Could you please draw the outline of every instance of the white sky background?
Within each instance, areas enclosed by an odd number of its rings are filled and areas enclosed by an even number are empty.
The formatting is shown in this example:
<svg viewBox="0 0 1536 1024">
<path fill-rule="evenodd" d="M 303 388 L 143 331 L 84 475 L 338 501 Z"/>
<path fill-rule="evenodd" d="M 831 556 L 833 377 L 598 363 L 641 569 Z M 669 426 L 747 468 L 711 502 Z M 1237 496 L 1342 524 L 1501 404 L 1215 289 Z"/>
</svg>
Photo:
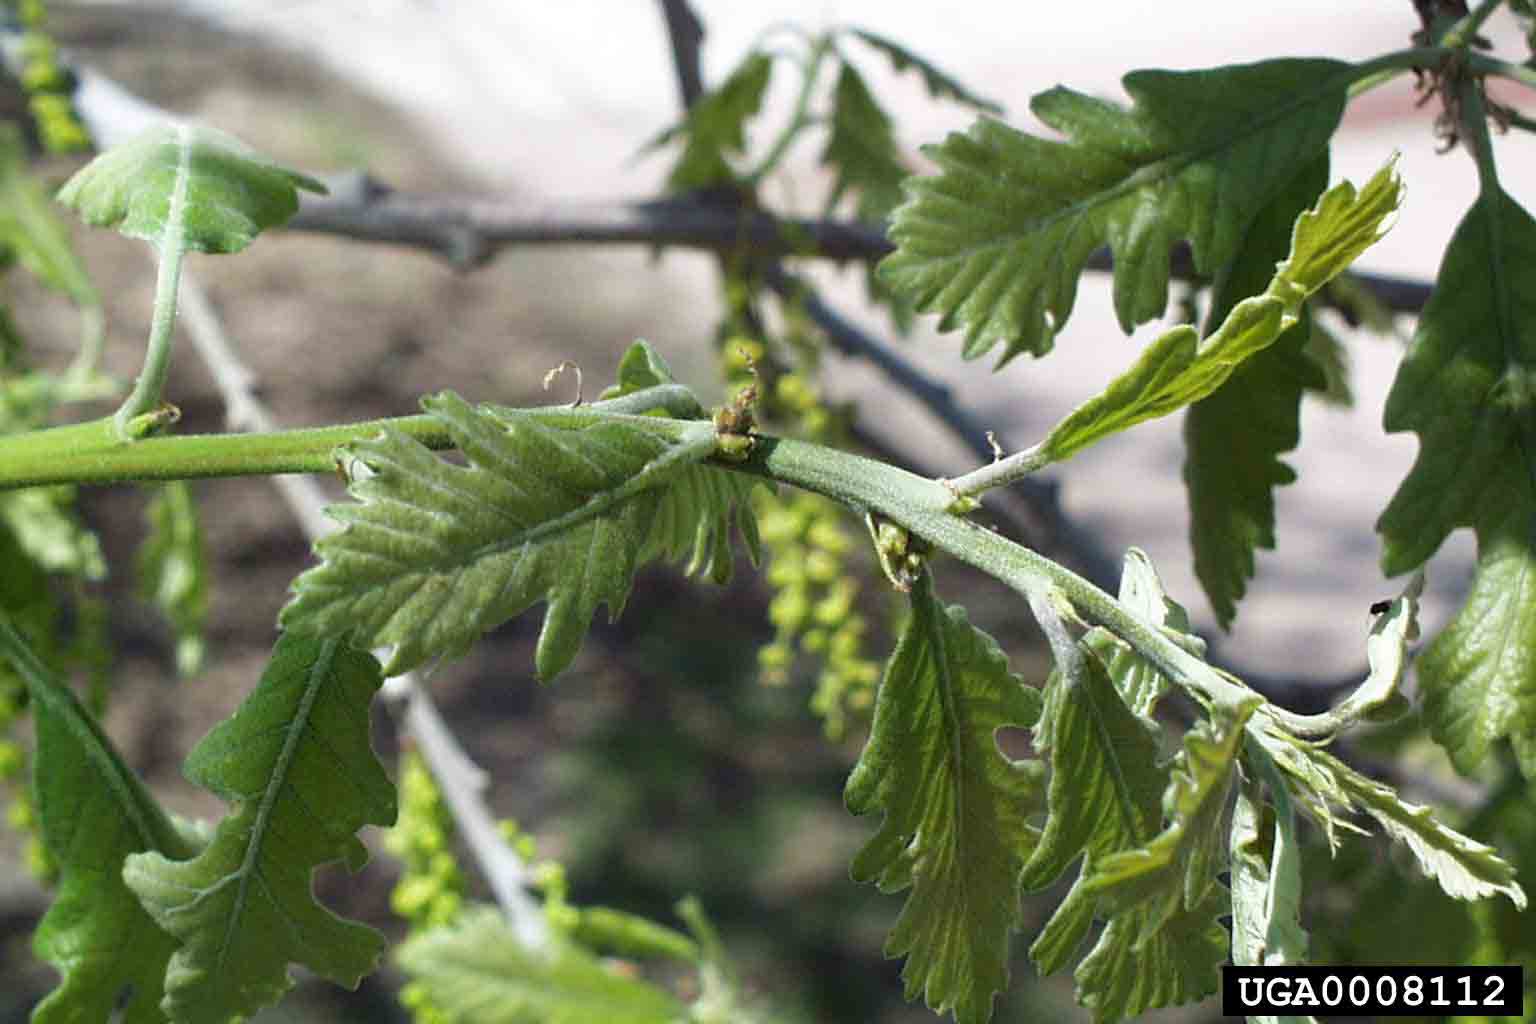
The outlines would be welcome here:
<svg viewBox="0 0 1536 1024">
<path fill-rule="evenodd" d="M 667 169 L 667 158 L 633 160 L 640 147 L 677 116 L 677 90 L 659 6 L 650 0 L 582 0 L 556 5 L 483 0 L 185 0 L 173 6 L 198 9 L 307 49 L 350 78 L 410 111 L 488 186 L 559 201 L 654 196 Z M 1081 7 L 1005 2 L 907 4 L 861 0 L 694 0 L 707 29 L 704 52 L 707 83 L 720 81 L 767 26 L 786 21 L 813 30 L 843 22 L 868 27 L 919 52 L 981 94 L 1004 103 L 1010 123 L 1033 129 L 1028 97 L 1058 83 L 1123 101 L 1117 80 L 1137 67 L 1191 68 L 1281 56 L 1322 56 L 1355 60 L 1406 47 L 1417 22 L 1409 0 L 1294 0 L 1286 4 L 1104 0 Z M 1333 673 L 1361 665 L 1370 603 L 1397 590 L 1380 576 L 1372 524 L 1417 451 L 1413 435 L 1381 436 L 1380 409 L 1401 351 L 1393 341 L 1362 336 L 1352 344 L 1358 407 L 1345 413 L 1311 404 L 1304 415 L 1299 484 L 1280 491 L 1279 553 L 1265 555 L 1229 643 L 1244 663 L 1276 672 Z M 1334 147 L 1333 176 L 1362 182 L 1396 150 L 1408 188 L 1406 206 L 1393 233 L 1364 257 L 1361 267 L 1428 279 L 1475 190 L 1476 172 L 1464 151 L 1438 157 L 1429 127 L 1434 109 L 1416 110 L 1409 76 L 1354 103 Z M 1190 572 L 1178 416 L 1102 445 L 1062 469 L 1064 505 L 1072 516 L 1104 532 L 1111 549 L 1134 543 L 1149 550 L 1171 591 L 1209 629 L 1210 611 Z M 1000 433 L 1019 444 L 1033 442 L 1056 419 L 1131 361 L 1150 327 L 1128 342 L 1116 329 L 1103 282 L 1085 279 L 1072 321 L 1045 362 L 1017 361 L 999 375 L 959 362 L 957 343 L 922 330 L 906 351 L 953 383 Z M 862 65 L 909 149 L 969 124 L 970 112 L 930 102 L 915 75 L 895 77 L 873 53 Z M 1460 536 L 1432 566 L 1426 625 L 1438 629 L 1466 581 L 1471 538 Z M 1536 209 L 1536 137 L 1511 135 L 1498 142 L 1503 184 L 1530 209 Z M 968 457 L 938 436 L 918 441 L 918 414 L 883 399 L 878 405 L 905 444 L 961 472 Z M 812 138 L 793 153 L 785 191 L 810 209 L 825 181 L 815 162 L 822 142 Z M 854 274 L 822 275 L 841 307 L 878 329 L 884 324 L 866 314 Z M 793 91 L 792 76 L 780 71 L 761 133 L 781 125 Z M 1501 11 L 1485 31 L 1512 54 L 1522 54 L 1516 27 Z M 854 367 L 839 374 L 843 393 L 868 393 L 876 378 Z M 681 257 L 667 257 L 664 273 L 696 273 Z M 1536 96 L 1508 89 L 1500 95 L 1536 109 Z"/>
</svg>

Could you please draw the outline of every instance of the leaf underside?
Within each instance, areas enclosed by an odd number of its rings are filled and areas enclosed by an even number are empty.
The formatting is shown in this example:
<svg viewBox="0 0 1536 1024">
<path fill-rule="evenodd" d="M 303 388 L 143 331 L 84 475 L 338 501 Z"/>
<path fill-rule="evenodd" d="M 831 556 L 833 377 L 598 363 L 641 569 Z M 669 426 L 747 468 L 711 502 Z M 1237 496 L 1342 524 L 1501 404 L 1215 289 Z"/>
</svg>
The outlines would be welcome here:
<svg viewBox="0 0 1536 1024">
<path fill-rule="evenodd" d="M 1252 218 L 1325 149 L 1343 111 L 1350 66 L 1329 60 L 1286 59 L 1193 72 L 1135 71 L 1122 80 L 1135 105 L 1128 109 L 1060 87 L 1035 96 L 1030 107 L 1042 122 L 1066 136 L 1065 142 L 1033 137 L 988 118 L 924 151 L 939 165 L 939 176 L 908 182 L 908 201 L 895 212 L 891 234 L 898 250 L 881 263 L 881 272 L 924 311 L 940 313 L 940 329 L 965 328 L 963 355 L 972 359 L 1002 345 L 1001 363 L 1021 353 L 1045 354 L 1073 308 L 1077 280 L 1093 250 L 1107 243 L 1114 255 L 1114 302 L 1119 321 L 1126 330 L 1164 313 L 1172 245 L 1187 238 L 1198 270 L 1208 275 L 1232 259 Z"/>
<path fill-rule="evenodd" d="M 996 746 L 995 732 L 1004 725 L 1030 726 L 1039 713 L 1039 696 L 1008 671 L 1005 658 L 992 639 L 968 623 L 962 608 L 941 605 L 926 574 L 912 590 L 912 614 L 886 669 L 877 700 L 870 739 L 848 779 L 844 800 L 852 813 L 886 812 L 879 831 L 853 859 L 853 878 L 876 883 L 883 892 L 911 891 L 885 947 L 889 956 L 908 956 L 904 971 L 907 999 L 922 994 L 935 1012 L 952 1011 L 959 1024 L 980 1024 L 988 1019 L 995 994 L 1006 986 L 1009 936 L 1019 923 L 1019 875 L 1035 839 L 1025 819 L 1039 802 L 1038 766 L 1009 760 Z"/>
<path fill-rule="evenodd" d="M 719 578 L 730 573 L 729 523 L 746 519 L 744 486 L 719 479 L 724 472 L 697 465 L 715 449 L 712 425 L 705 421 L 687 424 L 676 441 L 635 423 L 601 422 L 578 429 L 555 428 L 513 411 L 491 413 L 446 393 L 422 401 L 424 409 L 443 423 L 468 465 L 449 464 L 409 437 L 393 433 L 352 445 L 348 451 L 374 471 L 350 487 L 361 503 L 328 510 L 344 527 L 315 545 L 324 562 L 295 581 L 296 598 L 282 612 L 283 625 L 324 634 L 353 630 L 357 644 L 394 647 L 386 672 L 400 673 L 434 658 L 463 654 L 478 636 L 542 599 L 549 603 L 536 654 L 537 674 L 547 681 L 571 663 L 600 603 L 615 617 L 623 608 L 636 568 L 652 557 L 689 557 L 697 568 Z"/>
<path fill-rule="evenodd" d="M 374 969 L 386 942 L 376 930 L 338 917 L 314 899 L 312 873 L 324 864 L 340 861 L 355 871 L 368 859 L 355 833 L 365 825 L 390 826 L 396 815 L 396 793 L 370 745 L 369 708 L 382 678 L 374 657 L 332 640 L 284 633 L 259 684 L 232 717 L 216 726 L 191 752 L 184 767 L 188 779 L 239 805 L 219 826 L 209 846 L 192 860 L 172 860 L 152 852 L 128 857 L 122 876 L 157 923 L 182 941 L 167 970 L 164 1009 L 173 1021 L 191 1024 L 247 1016 L 278 999 L 292 984 L 287 965 L 295 963 L 351 988 Z"/>
<path fill-rule="evenodd" d="M 1497 189 L 1480 197 L 1466 215 L 1448 247 L 1432 294 L 1389 396 L 1383 424 L 1389 432 L 1411 430 L 1419 434 L 1420 454 L 1376 526 L 1383 537 L 1383 568 L 1389 575 L 1412 570 L 1428 559 L 1451 530 L 1470 525 L 1478 536 L 1478 562 L 1471 590 L 1460 612 L 1416 661 L 1426 718 L 1436 739 L 1447 748 L 1460 771 L 1471 772 L 1486 759 L 1495 740 L 1508 736 L 1527 777 L 1536 777 L 1536 497 L 1536 313 L 1536 221 L 1511 198 Z"/>
</svg>

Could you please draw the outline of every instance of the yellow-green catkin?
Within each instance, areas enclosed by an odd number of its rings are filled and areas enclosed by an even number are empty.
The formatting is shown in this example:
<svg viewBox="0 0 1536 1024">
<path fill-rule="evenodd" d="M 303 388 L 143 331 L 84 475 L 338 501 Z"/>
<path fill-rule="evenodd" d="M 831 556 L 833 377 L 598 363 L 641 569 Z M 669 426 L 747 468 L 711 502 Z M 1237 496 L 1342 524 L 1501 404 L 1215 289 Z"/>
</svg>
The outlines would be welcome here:
<svg viewBox="0 0 1536 1024">
<path fill-rule="evenodd" d="M 0 672 L 0 784 L 10 791 L 4 817 L 5 824 L 22 835 L 25 841 L 24 860 L 30 873 L 43 885 L 53 885 L 57 879 L 57 864 L 41 838 L 40 825 L 30 789 L 26 781 L 29 762 L 26 750 L 12 736 L 13 729 L 23 713 L 24 684 L 8 672 Z"/>
<path fill-rule="evenodd" d="M 402 861 L 401 876 L 391 896 L 392 909 L 408 921 L 412 932 L 449 924 L 459 913 L 465 894 L 465 880 L 453 851 L 454 822 L 436 782 L 420 753 L 409 749 L 400 756 L 398 824 L 386 834 L 385 846 Z M 398 998 L 418 1024 L 449 1024 L 450 1018 L 432 1004 L 423 986 L 413 982 L 403 986 Z"/>
<path fill-rule="evenodd" d="M 46 30 L 46 9 L 42 0 L 11 0 L 8 4 L 23 27 L 21 84 L 27 95 L 29 109 L 45 150 L 57 153 L 81 152 L 90 148 L 90 137 L 74 109 L 70 95 L 71 85 L 70 78 L 58 62 L 56 45 Z"/>
<path fill-rule="evenodd" d="M 807 492 L 785 492 L 777 495 L 759 491 L 755 503 L 761 537 L 767 558 L 767 580 L 774 594 L 768 612 L 776 634 L 758 653 L 762 681 L 771 685 L 785 685 L 797 658 L 803 655 L 819 664 L 811 709 L 823 719 L 827 735 L 835 740 L 845 733 L 850 719 L 869 714 L 879 676 L 879 664 L 865 654 L 867 623 L 856 607 L 861 586 L 848 561 L 856 541 L 847 524 L 847 515 L 834 501 Z M 769 416 L 789 423 L 794 433 L 811 440 L 831 441 L 837 425 L 815 382 L 800 370 L 779 371 L 761 399 Z M 724 359 L 728 386 L 733 392 L 754 383 L 753 368 L 763 361 L 763 343 L 740 336 L 726 341 Z"/>
</svg>

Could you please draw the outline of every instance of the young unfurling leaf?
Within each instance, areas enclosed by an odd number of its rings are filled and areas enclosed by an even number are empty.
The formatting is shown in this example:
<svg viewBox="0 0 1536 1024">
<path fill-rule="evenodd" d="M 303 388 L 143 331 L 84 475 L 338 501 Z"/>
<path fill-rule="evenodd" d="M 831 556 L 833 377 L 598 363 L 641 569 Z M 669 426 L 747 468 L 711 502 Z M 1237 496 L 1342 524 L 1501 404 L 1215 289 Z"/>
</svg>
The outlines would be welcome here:
<svg viewBox="0 0 1536 1024">
<path fill-rule="evenodd" d="M 908 999 L 921 994 L 935 1011 L 952 1010 L 959 1024 L 979 1024 L 988 1018 L 993 997 L 1006 985 L 1009 937 L 1019 922 L 1019 873 L 1037 837 L 1025 820 L 1040 800 L 1038 764 L 1011 761 L 997 747 L 995 734 L 1002 725 L 1032 725 L 1040 711 L 1039 695 L 1008 671 L 1005 658 L 992 639 L 968 623 L 962 608 L 943 606 L 934 595 L 927 573 L 911 589 L 911 616 L 888 665 L 879 691 L 870 739 L 848 780 L 845 799 L 853 814 L 884 810 L 882 827 L 853 860 L 854 878 L 874 882 L 884 891 L 911 891 L 886 947 L 887 955 L 908 957 L 903 973 Z"/>
<path fill-rule="evenodd" d="M 324 193 L 324 184 L 266 160 L 236 139 L 214 129 L 183 124 L 155 126 L 136 139 L 105 152 L 75 174 L 58 193 L 59 201 L 77 210 L 86 224 L 112 227 L 130 237 L 143 239 L 165 249 L 168 245 L 200 252 L 231 253 L 244 249 L 262 230 L 284 223 L 298 208 L 297 189 Z"/>
</svg>

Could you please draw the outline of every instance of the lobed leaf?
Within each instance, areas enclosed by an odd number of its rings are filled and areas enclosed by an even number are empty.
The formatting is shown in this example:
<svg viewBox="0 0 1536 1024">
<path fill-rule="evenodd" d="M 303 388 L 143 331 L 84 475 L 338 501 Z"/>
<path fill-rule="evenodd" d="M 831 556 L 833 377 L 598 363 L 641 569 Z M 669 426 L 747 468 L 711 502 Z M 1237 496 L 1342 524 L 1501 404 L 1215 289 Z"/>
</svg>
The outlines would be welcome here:
<svg viewBox="0 0 1536 1024">
<path fill-rule="evenodd" d="M 1184 423 L 1186 454 L 1183 473 L 1190 503 L 1190 534 L 1195 571 L 1223 628 L 1228 628 L 1255 569 L 1254 550 L 1275 547 L 1274 488 L 1293 482 L 1296 474 L 1278 456 L 1296 448 L 1300 434 L 1300 400 L 1305 389 L 1319 390 L 1327 384 L 1319 368 L 1303 353 L 1309 342 L 1311 317 L 1303 315 L 1272 344 L 1242 363 L 1219 387 L 1187 408 Z M 1289 246 L 1294 224 L 1326 187 L 1329 172 L 1326 151 L 1300 172 L 1253 221 L 1234 260 L 1225 267 L 1214 286 L 1206 331 L 1215 331 L 1238 301 L 1264 291 Z"/>
<path fill-rule="evenodd" d="M 1129 370 L 1111 382 L 1101 394 L 1086 401 L 1061 421 L 1038 446 L 1040 466 L 1060 461 L 1106 437 L 1150 419 L 1161 417 L 1206 397 L 1222 386 L 1242 363 L 1273 344 L 1301 318 L 1303 301 L 1382 236 L 1399 204 L 1402 190 L 1393 161 L 1385 165 L 1359 192 L 1346 180 L 1327 192 L 1295 222 L 1289 258 L 1277 265 L 1265 293 L 1236 303 L 1215 331 L 1202 340 L 1192 326 L 1178 326 L 1151 343 Z"/>
<path fill-rule="evenodd" d="M 890 119 L 870 92 L 861 75 L 851 65 L 843 63 L 836 86 L 829 138 L 821 157 L 821 162 L 833 171 L 834 182 L 826 204 L 829 212 L 845 194 L 854 194 L 857 217 L 871 223 L 881 224 L 902 199 L 901 184 L 908 172 L 899 155 Z"/>
<path fill-rule="evenodd" d="M 121 233 L 165 248 L 167 244 L 200 252 L 231 253 L 244 249 L 262 230 L 282 224 L 298 210 L 297 189 L 320 193 L 327 191 L 321 182 L 267 160 L 233 137 L 213 129 L 182 123 L 156 126 L 128 142 L 101 154 L 79 171 L 58 192 L 57 200 L 78 211 L 86 224 L 116 228 Z"/>
<path fill-rule="evenodd" d="M 668 130 L 651 143 L 651 148 L 664 144 L 679 136 L 684 137 L 684 149 L 668 178 L 668 186 L 675 192 L 733 184 L 737 176 L 730 163 L 731 156 L 743 153 L 746 144 L 745 123 L 759 112 L 773 69 L 772 57 L 754 51 L 715 89 L 698 98 L 680 124 Z"/>
<path fill-rule="evenodd" d="M 1021 883 L 1027 891 L 1048 885 L 1084 854 L 1090 864 L 1104 854 L 1140 845 L 1157 832 L 1162 818 L 1161 797 L 1168 773 L 1158 762 L 1160 739 L 1157 725 L 1128 709 L 1097 654 L 1085 653 L 1077 679 L 1065 671 L 1056 672 L 1048 685 L 1040 724 L 1048 728 L 1048 737 L 1036 728 L 1035 747 L 1050 754 L 1051 777 L 1047 797 L 1048 818 L 1043 832 L 1022 872 Z"/>
<path fill-rule="evenodd" d="M 851 870 L 856 881 L 873 881 L 886 893 L 910 888 L 910 894 L 886 946 L 887 955 L 908 957 L 903 973 L 909 1000 L 921 993 L 935 1012 L 952 1011 L 959 1024 L 978 1024 L 989 1018 L 992 999 L 1006 985 L 1009 936 L 1019 923 L 1019 876 L 1036 838 L 1025 819 L 1039 803 L 1038 770 L 1031 763 L 1010 761 L 996 746 L 996 731 L 1004 725 L 1031 725 L 1039 715 L 1040 697 L 1010 672 L 994 640 L 968 623 L 963 608 L 941 606 L 925 573 L 911 591 L 911 615 L 888 664 L 878 695 L 870 738 L 848 780 L 844 799 L 852 813 L 886 812 L 880 830 L 855 857 Z"/>
<path fill-rule="evenodd" d="M 1379 822 L 1390 838 L 1405 844 L 1428 876 L 1434 879 L 1448 895 L 1465 901 L 1503 894 L 1518 908 L 1525 908 L 1527 898 L 1515 878 L 1515 870 L 1492 849 L 1436 821 L 1429 808 L 1408 803 L 1388 787 L 1364 777 L 1316 745 L 1292 737 L 1261 712 L 1247 732 L 1281 770 L 1298 805 L 1309 812 L 1327 830 L 1330 845 L 1334 845 L 1333 829 L 1340 824 L 1359 832 L 1364 830 L 1335 818 L 1334 805 L 1346 812 L 1362 810 Z"/>
<path fill-rule="evenodd" d="M 465 910 L 454 924 L 419 933 L 405 942 L 396 953 L 400 965 L 425 992 L 432 1006 L 449 1020 L 482 1024 L 585 1024 L 596 1021 L 614 1024 L 673 1024 L 686 1019 L 686 1008 L 663 989 L 610 968 L 580 947 L 559 938 L 551 951 L 533 951 L 522 946 L 495 908 L 479 907 Z"/>
<path fill-rule="evenodd" d="M 1288 59 L 1191 72 L 1135 71 L 1122 80 L 1135 105 L 1130 110 L 1060 87 L 1035 96 L 1030 107 L 1038 118 L 1067 137 L 1064 142 L 1032 137 L 989 118 L 925 151 L 939 167 L 939 176 L 908 182 L 909 200 L 896 211 L 890 235 L 898 248 L 880 267 L 897 289 L 912 296 L 920 310 L 940 313 L 940 330 L 965 327 L 964 356 L 974 359 L 1001 344 L 1003 363 L 1022 352 L 1043 355 L 1072 311 L 1078 278 L 1093 250 L 1107 243 L 1115 256 L 1114 295 L 1117 316 L 1125 330 L 1162 314 L 1166 304 L 1170 249 L 1179 238 L 1189 239 L 1197 270 L 1210 275 L 1234 257 L 1251 220 L 1324 149 L 1337 126 L 1352 73 L 1350 66 L 1329 60 Z"/>
<path fill-rule="evenodd" d="M 903 46 L 886 37 L 864 29 L 853 28 L 848 30 L 851 35 L 884 55 L 898 73 L 910 68 L 920 74 L 930 95 L 937 99 L 945 99 L 973 107 L 985 113 L 1001 114 L 1001 106 L 970 91 L 957 80 Z"/>
<path fill-rule="evenodd" d="M 1148 920 L 1152 909 L 1142 905 L 1113 917 L 1074 974 L 1078 1001 L 1091 1010 L 1096 1023 L 1138 1015 L 1148 1010 L 1194 1002 L 1217 991 L 1220 966 L 1228 957 L 1229 937 L 1219 918 L 1230 911 L 1226 895 L 1219 883 L 1213 886 L 1199 905 L 1178 911 L 1154 927 Z"/>
<path fill-rule="evenodd" d="M 208 847 L 191 860 L 174 860 L 153 852 L 128 857 L 122 876 L 155 921 L 182 942 L 166 970 L 164 1009 L 173 1022 L 222 1021 L 249 1015 L 278 999 L 292 984 L 287 965 L 296 963 L 350 988 L 375 968 L 385 938 L 373 929 L 338 917 L 317 901 L 311 888 L 314 869 L 339 860 L 355 872 L 368 860 L 356 832 L 366 824 L 392 825 L 396 812 L 395 790 L 370 746 L 369 709 L 382 679 L 376 659 L 339 641 L 288 633 L 280 637 L 259 685 L 231 718 L 219 724 L 193 749 L 184 766 L 188 779 L 238 806 L 220 825 Z"/>
<path fill-rule="evenodd" d="M 124 858 L 141 850 L 186 857 L 194 851 L 121 758 L 107 736 L 69 690 L 32 653 L 5 616 L 0 616 L 5 652 L 31 692 L 38 738 L 34 758 L 34 784 L 43 838 L 59 870 L 58 891 L 32 940 L 37 955 L 59 967 L 63 980 L 32 1012 L 33 1024 L 90 1024 L 115 1018 L 125 1024 L 158 1024 L 164 1019 L 158 1006 L 167 964 L 178 944 L 142 909 L 120 874 Z"/>
<path fill-rule="evenodd" d="M 1478 536 L 1478 563 L 1470 594 L 1457 616 L 1417 660 L 1425 719 L 1460 770 L 1469 773 L 1486 758 L 1494 741 L 1508 736 L 1528 777 L 1536 775 L 1536 536 L 1536 338 L 1536 221 L 1509 196 L 1493 187 L 1470 208 L 1447 248 L 1432 294 L 1388 398 L 1383 424 L 1388 432 L 1412 430 L 1419 435 L 1420 450 L 1412 468 L 1376 525 L 1383 538 L 1383 570 L 1390 575 L 1410 571 L 1428 560 L 1451 530 L 1470 525 Z"/>
<path fill-rule="evenodd" d="M 1113 852 L 1095 861 L 1086 888 L 1116 909 L 1116 919 L 1128 908 L 1140 906 L 1138 944 L 1182 912 L 1193 910 L 1207 900 L 1219 872 L 1224 869 L 1221 823 L 1236 773 L 1236 758 L 1244 733 L 1244 724 L 1263 700 L 1254 694 L 1250 700 L 1233 708 L 1214 708 L 1212 715 L 1185 734 L 1183 748 L 1175 759 L 1167 792 L 1162 801 L 1168 821 L 1160 833 L 1139 848 Z"/>
<path fill-rule="evenodd" d="M 374 474 L 353 483 L 351 493 L 362 503 L 329 509 L 343 528 L 315 544 L 323 562 L 295 581 L 296 596 L 281 614 L 285 626 L 323 634 L 351 630 L 360 646 L 394 646 L 386 673 L 400 673 L 436 657 L 461 655 L 480 634 L 543 599 L 549 603 L 535 658 L 539 677 L 550 680 L 572 661 L 599 603 L 615 616 L 621 611 L 638 565 L 648 557 L 692 552 L 701 567 L 720 574 L 732 501 L 744 490 L 685 474 L 714 451 L 714 429 L 708 421 L 691 422 L 669 435 L 636 418 L 602 421 L 576 430 L 547 426 L 522 413 L 477 411 L 451 392 L 422 400 L 424 410 L 441 421 L 468 462 L 461 466 L 440 459 L 413 439 L 394 433 L 352 445 L 347 452 L 370 467 Z M 680 503 L 689 498 L 705 503 L 690 509 Z"/>
</svg>

